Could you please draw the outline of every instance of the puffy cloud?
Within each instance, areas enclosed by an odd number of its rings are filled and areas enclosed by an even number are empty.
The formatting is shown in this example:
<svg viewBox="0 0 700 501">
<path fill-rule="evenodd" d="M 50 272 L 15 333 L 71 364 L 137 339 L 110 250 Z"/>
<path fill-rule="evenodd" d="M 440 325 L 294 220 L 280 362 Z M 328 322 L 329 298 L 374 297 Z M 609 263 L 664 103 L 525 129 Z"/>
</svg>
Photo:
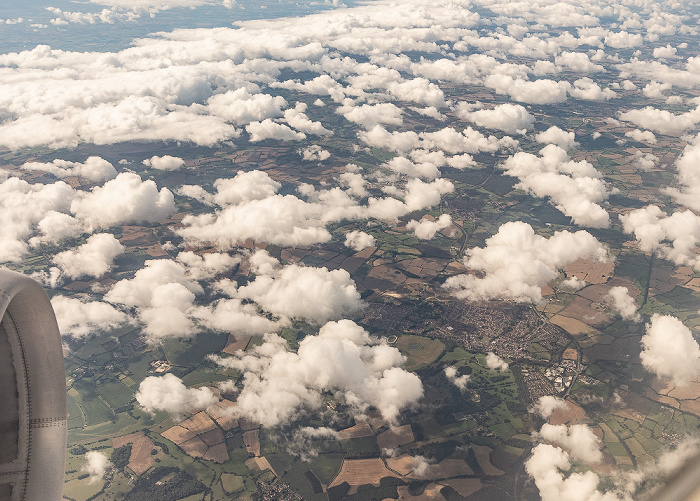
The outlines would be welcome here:
<svg viewBox="0 0 700 501">
<path fill-rule="evenodd" d="M 269 428 L 300 418 L 302 412 L 318 410 L 323 404 L 322 395 L 330 392 L 350 405 L 356 415 L 363 413 L 371 406 L 376 407 L 388 422 L 395 423 L 401 411 L 417 403 L 423 394 L 422 384 L 417 376 L 400 368 L 404 358 L 397 349 L 381 342 L 349 319 L 323 325 L 318 334 L 305 337 L 300 343 L 296 353 L 290 350 L 283 339 L 275 335 L 266 335 L 264 344 L 228 358 L 212 357 L 219 364 L 241 371 L 243 375 L 242 389 L 238 395 L 236 413 Z"/>
<path fill-rule="evenodd" d="M 187 266 L 187 275 L 193 279 L 199 281 L 213 278 L 234 268 L 241 260 L 239 256 L 234 256 L 224 253 L 206 253 L 199 255 L 191 251 L 185 251 L 178 254 L 176 260 Z"/>
<path fill-rule="evenodd" d="M 565 131 L 556 126 L 551 126 L 545 131 L 537 134 L 535 138 L 537 142 L 544 143 L 554 144 L 565 150 L 569 150 L 578 146 L 578 144 L 575 140 L 575 133 Z"/>
<path fill-rule="evenodd" d="M 143 331 L 152 342 L 165 337 L 181 337 L 188 336 L 196 332 L 196 327 L 188 315 L 194 304 L 195 295 L 202 292 L 201 286 L 187 274 L 185 266 L 170 260 L 150 260 L 145 263 L 145 267 L 137 271 L 132 279 L 123 279 L 116 283 L 103 297 L 107 301 L 129 307 L 136 307 L 139 319 L 144 325 Z"/>
<path fill-rule="evenodd" d="M 292 264 L 270 275 L 258 275 L 255 280 L 237 290 L 236 297 L 253 300 L 263 309 L 275 315 L 290 318 L 297 318 L 317 323 L 321 323 L 345 317 L 363 310 L 363 304 L 354 282 L 345 270 L 329 270 L 325 268 L 306 267 Z"/>
<path fill-rule="evenodd" d="M 626 320 L 631 320 L 635 322 L 641 321 L 641 317 L 637 312 L 638 306 L 634 298 L 630 296 L 629 291 L 626 287 L 620 286 L 612 287 L 606 296 L 606 300 L 610 302 L 613 308 Z"/>
<path fill-rule="evenodd" d="M 365 232 L 358 230 L 354 230 L 347 233 L 344 243 L 345 246 L 354 250 L 359 251 L 371 246 L 374 246 L 377 240 L 371 235 Z"/>
<path fill-rule="evenodd" d="M 620 113 L 618 117 L 622 120 L 630 122 L 639 127 L 645 128 L 664 135 L 677 136 L 693 128 L 700 118 L 697 114 L 692 112 L 676 115 L 666 110 L 660 110 L 649 106 L 642 109 L 635 109 Z"/>
<path fill-rule="evenodd" d="M 395 173 L 406 175 L 410 177 L 418 177 L 426 179 L 434 179 L 440 175 L 439 169 L 432 162 L 424 162 L 417 164 L 406 158 L 398 155 L 383 165 Z"/>
<path fill-rule="evenodd" d="M 64 274 L 73 279 L 85 276 L 92 277 L 99 277 L 111 270 L 114 259 L 125 251 L 124 247 L 112 234 L 100 233 L 91 236 L 87 239 L 86 243 L 73 250 L 67 250 L 59 253 L 53 258 L 53 262 L 59 267 Z"/>
<path fill-rule="evenodd" d="M 370 197 L 366 205 L 360 205 L 344 191 L 339 188 L 317 191 L 310 185 L 300 186 L 300 190 L 310 201 L 305 201 L 293 195 L 273 195 L 225 207 L 216 213 L 185 217 L 183 221 L 184 227 L 176 231 L 189 242 L 211 242 L 220 249 L 229 249 L 248 239 L 280 245 L 296 246 L 325 242 L 332 238 L 325 225 L 335 221 L 374 218 L 391 221 L 408 213 L 438 204 L 441 196 L 454 190 L 453 183 L 439 178 L 427 184 L 419 179 L 412 179 L 406 182 L 404 191 L 394 187 L 392 194 L 403 197 L 404 201 L 392 197 L 378 199 Z M 265 190 L 276 191 L 276 186 L 263 183 Z M 265 175 L 255 174 L 262 179 Z"/>
<path fill-rule="evenodd" d="M 275 195 L 263 199 L 247 201 L 227 207 L 218 213 L 198 216 L 188 215 L 182 221 L 185 226 L 176 232 L 190 242 L 211 242 L 221 249 L 229 249 L 248 239 L 280 245 L 289 246 L 309 245 L 328 241 L 331 237 L 322 220 L 322 204 L 308 203 L 292 195 Z"/>
<path fill-rule="evenodd" d="M 507 136 L 500 139 L 494 136 L 486 136 L 475 130 L 470 127 L 468 127 L 460 132 L 451 127 L 447 127 L 433 132 L 425 132 L 420 134 L 421 143 L 417 145 L 424 149 L 430 150 L 434 149 L 443 150 L 448 154 L 467 153 L 475 154 L 483 152 L 494 153 L 502 149 L 508 150 L 517 147 L 518 142 Z M 458 107 L 457 113 L 462 117 L 469 116 L 469 112 L 462 108 Z"/>
<path fill-rule="evenodd" d="M 548 419 L 556 409 L 565 409 L 567 406 L 566 402 L 561 398 L 549 395 L 546 395 L 539 398 L 537 402 L 532 407 L 531 411 L 537 414 L 544 419 Z"/>
<path fill-rule="evenodd" d="M 449 381 L 462 391 L 466 390 L 470 377 L 469 375 L 465 375 L 457 376 L 458 370 L 453 366 L 449 366 L 444 368 L 445 375 Z"/>
<path fill-rule="evenodd" d="M 577 52 L 572 52 L 564 51 L 555 57 L 555 64 L 556 64 L 565 68 L 573 71 L 586 73 L 603 72 L 605 71 L 604 67 L 590 61 L 588 54 Z"/>
<path fill-rule="evenodd" d="M 116 170 L 111 163 L 98 156 L 89 156 L 84 163 L 65 161 L 67 160 L 56 159 L 49 163 L 31 162 L 24 163 L 21 167 L 22 169 L 48 172 L 60 179 L 73 176 L 81 177 L 93 182 L 98 182 L 108 180 L 117 176 Z"/>
<path fill-rule="evenodd" d="M 672 84 L 668 83 L 651 82 L 645 86 L 642 91 L 645 96 L 652 99 L 657 98 L 663 98 L 663 92 L 672 88 Z"/>
<path fill-rule="evenodd" d="M 239 170 L 234 178 L 224 179 L 218 179 L 213 183 L 217 193 L 213 196 L 213 201 L 220 206 L 224 207 L 230 205 L 234 205 L 254 200 L 261 200 L 275 195 L 281 187 L 280 183 L 270 178 L 268 174 L 262 171 L 255 170 L 246 172 Z"/>
<path fill-rule="evenodd" d="M 70 209 L 75 216 L 95 228 L 105 228 L 130 222 L 155 222 L 164 220 L 175 212 L 174 196 L 167 188 L 163 188 L 159 191 L 154 181 L 150 180 L 142 181 L 139 175 L 132 173 L 121 173 L 114 179 L 107 182 L 102 186 L 95 187 L 88 193 L 73 200 Z"/>
<path fill-rule="evenodd" d="M 421 77 L 401 82 L 390 82 L 387 86 L 387 90 L 398 99 L 404 101 L 408 101 L 427 106 L 433 106 L 437 108 L 441 108 L 446 106 L 443 91 L 435 84 L 424 78 L 419 78 Z"/>
<path fill-rule="evenodd" d="M 268 139 L 274 139 L 286 141 L 290 141 L 301 140 L 307 137 L 303 132 L 296 132 L 284 124 L 281 124 L 274 122 L 270 119 L 266 119 L 261 122 L 252 122 L 246 126 L 246 130 L 250 135 L 250 142 L 257 142 Z"/>
<path fill-rule="evenodd" d="M 607 259 L 607 250 L 596 238 L 583 230 L 573 233 L 566 231 L 555 232 L 552 237 L 546 238 L 535 234 L 531 226 L 522 222 L 510 222 L 502 225 L 497 234 L 487 239 L 485 247 L 468 249 L 464 261 L 467 267 L 475 271 L 481 271 L 483 275 L 464 274 L 448 278 L 444 285 L 458 297 L 473 300 L 508 299 L 520 302 L 529 302 L 538 303 L 541 299 L 541 287 L 557 277 L 559 270 L 580 258 L 599 260 Z"/>
<path fill-rule="evenodd" d="M 87 24 L 105 23 L 110 24 L 121 21 L 135 21 L 142 16 L 139 12 L 131 10 L 123 10 L 115 7 L 109 8 L 105 8 L 98 12 L 63 11 L 62 9 L 55 7 L 45 7 L 45 9 L 58 17 L 50 19 L 50 23 L 56 26 L 62 26 L 70 23 Z"/>
<path fill-rule="evenodd" d="M 508 75 L 502 74 L 493 74 L 485 79 L 484 84 L 488 87 L 493 88 L 498 94 L 506 94 L 516 101 L 531 104 L 551 104 L 560 103 L 566 101 L 568 92 L 572 85 L 565 81 L 556 81 L 548 79 L 540 79 L 533 81 L 528 81 L 521 78 L 514 78 Z"/>
<path fill-rule="evenodd" d="M 669 44 L 664 47 L 658 47 L 654 48 L 653 53 L 653 57 L 659 59 L 663 59 L 672 58 L 676 57 L 677 49 Z"/>
<path fill-rule="evenodd" d="M 388 149 L 393 151 L 402 152 L 407 152 L 414 149 L 420 145 L 420 139 L 417 133 L 412 131 L 402 132 L 389 132 L 378 124 L 365 132 L 361 132 L 357 135 L 362 141 L 371 146 Z"/>
<path fill-rule="evenodd" d="M 634 130 L 626 132 L 625 136 L 639 142 L 643 142 L 651 144 L 656 144 L 657 141 L 655 135 L 650 131 L 642 131 L 639 129 L 634 129 Z"/>
<path fill-rule="evenodd" d="M 28 239 L 34 232 L 34 227 L 37 226 L 48 233 L 51 237 L 60 237 L 65 234 L 73 236 L 76 229 L 69 224 L 62 227 L 65 232 L 46 224 L 42 224 L 42 220 L 47 216 L 52 221 L 61 218 L 55 215 L 68 211 L 75 192 L 69 185 L 62 181 L 46 185 L 38 184 L 30 184 L 18 178 L 12 177 L 0 183 L 0 224 L 2 228 L 0 235 L 0 261 L 19 261 L 29 250 Z"/>
<path fill-rule="evenodd" d="M 502 166 L 507 175 L 517 177 L 520 181 L 516 186 L 538 197 L 548 197 L 558 209 L 571 218 L 577 224 L 599 228 L 603 228 L 609 226 L 609 214 L 598 204 L 608 197 L 605 183 L 600 174 L 590 163 L 584 160 L 577 162 L 570 159 L 565 150 L 551 143 L 540 151 L 540 157 L 520 151 L 507 159 Z"/>
<path fill-rule="evenodd" d="M 502 371 L 507 371 L 509 367 L 508 363 L 506 362 L 493 352 L 488 352 L 485 360 L 488 368 L 495 370 Z"/>
<path fill-rule="evenodd" d="M 450 181 L 443 179 L 437 179 L 428 184 L 418 179 L 412 179 L 407 182 L 404 200 L 406 208 L 406 212 L 410 212 L 434 206 L 440 203 L 441 196 L 454 191 L 454 186 Z"/>
<path fill-rule="evenodd" d="M 214 330 L 226 332 L 260 335 L 271 332 L 276 332 L 290 323 L 286 320 L 273 320 L 261 315 L 257 306 L 253 304 L 244 304 L 240 299 L 232 298 L 224 298 L 215 301 L 209 305 L 197 307 L 189 310 L 189 314 L 199 322 L 199 324 Z"/>
<path fill-rule="evenodd" d="M 351 195 L 357 197 L 362 198 L 368 195 L 368 191 L 365 187 L 367 182 L 360 173 L 354 172 L 347 172 L 339 175 L 339 181 L 342 186 L 346 186 L 346 192 Z"/>
<path fill-rule="evenodd" d="M 461 116 L 469 120 L 482 127 L 500 130 L 512 134 L 516 133 L 523 134 L 529 129 L 531 129 L 535 121 L 535 117 L 528 112 L 523 106 L 507 103 L 495 106 L 493 109 L 475 111 L 468 114 L 462 114 Z"/>
<path fill-rule="evenodd" d="M 95 301 L 85 302 L 79 299 L 71 298 L 59 295 L 52 298 L 51 303 L 57 319 L 59 330 L 63 336 L 69 336 L 75 338 L 83 338 L 95 333 L 114 329 L 129 321 L 126 314 L 116 309 L 111 304 Z"/>
<path fill-rule="evenodd" d="M 280 117 L 284 114 L 282 109 L 287 103 L 283 97 L 260 93 L 252 94 L 246 86 L 214 95 L 207 100 L 207 107 L 211 113 L 237 125 L 244 125 L 256 121 L 262 121 L 267 119 Z"/>
<path fill-rule="evenodd" d="M 676 165 L 678 173 L 677 177 L 680 188 L 667 189 L 667 193 L 674 197 L 676 201 L 697 211 L 700 210 L 700 136 L 698 134 L 691 144 L 687 145 L 684 150 L 682 155 L 676 160 Z"/>
<path fill-rule="evenodd" d="M 366 129 L 370 129 L 378 124 L 398 125 L 402 125 L 403 121 L 401 109 L 391 103 L 379 103 L 374 105 L 364 104 L 357 106 L 341 106 L 335 112 L 341 114 L 351 122 L 357 123 Z"/>
<path fill-rule="evenodd" d="M 643 46 L 643 40 L 641 35 L 636 33 L 631 33 L 624 31 L 618 32 L 609 32 L 604 39 L 605 45 L 615 48 L 633 48 Z"/>
<path fill-rule="evenodd" d="M 626 214 L 619 216 L 625 233 L 633 233 L 640 249 L 645 252 L 654 252 L 662 258 L 670 260 L 679 265 L 689 265 L 700 270 L 700 257 L 697 253 L 697 247 L 700 240 L 700 217 L 689 210 L 673 212 L 669 217 L 657 206 L 650 205 L 643 208 L 633 210 Z"/>
<path fill-rule="evenodd" d="M 139 390 L 135 396 L 136 400 L 146 412 L 153 414 L 158 411 L 164 411 L 179 418 L 186 413 L 199 411 L 217 403 L 219 399 L 212 390 L 206 387 L 194 388 L 187 388 L 179 378 L 169 373 L 161 377 L 151 376 L 145 378 L 139 385 Z"/>
<path fill-rule="evenodd" d="M 616 492 L 601 493 L 598 489 L 599 477 L 591 471 L 583 473 L 576 472 L 569 475 L 565 478 L 561 471 L 567 471 L 571 469 L 570 456 L 560 448 L 547 444 L 539 444 L 533 448 L 532 454 L 525 464 L 525 469 L 533 479 L 538 489 L 542 501 L 559 501 L 564 499 L 572 501 L 617 501 L 621 499 Z M 622 500 L 631 501 L 630 497 L 623 497 Z"/>
<path fill-rule="evenodd" d="M 85 454 L 85 458 L 87 462 L 81 469 L 81 471 L 89 475 L 90 483 L 94 483 L 102 479 L 107 471 L 112 465 L 106 455 L 98 451 L 90 451 Z"/>
<path fill-rule="evenodd" d="M 646 328 L 646 333 L 641 340 L 642 350 L 640 358 L 645 369 L 661 377 L 670 378 L 677 385 L 682 386 L 694 380 L 700 376 L 700 347 L 690 331 L 678 318 L 668 315 L 654 314 Z"/>
<path fill-rule="evenodd" d="M 437 232 L 447 228 L 452 225 L 452 217 L 448 214 L 441 214 L 437 220 L 432 220 L 424 218 L 419 221 L 415 220 L 409 221 L 406 226 L 408 229 L 413 230 L 417 237 L 422 240 L 429 240 L 433 238 Z"/>
<path fill-rule="evenodd" d="M 645 154 L 639 151 L 637 151 L 633 157 L 633 164 L 637 166 L 640 170 L 644 171 L 648 171 L 656 167 L 659 158 L 651 153 L 647 153 Z"/>
<path fill-rule="evenodd" d="M 88 0 L 94 4 L 105 5 L 124 8 L 139 9 L 147 9 L 154 8 L 163 9 L 183 7 L 193 7 L 215 3 L 215 0 Z"/>
<path fill-rule="evenodd" d="M 162 170 L 169 171 L 178 170 L 185 166 L 185 161 L 181 158 L 168 155 L 162 156 L 154 156 L 149 159 L 143 160 L 143 164 L 157 170 Z"/>
<path fill-rule="evenodd" d="M 562 425 L 552 425 L 546 422 L 542 427 L 538 435 L 542 440 L 556 445 L 567 451 L 574 460 L 590 464 L 597 463 L 601 461 L 603 457 L 600 448 L 601 444 L 598 438 L 588 426 L 582 424 L 578 424 L 570 426 Z"/>
<path fill-rule="evenodd" d="M 284 115 L 285 121 L 292 127 L 304 133 L 316 135 L 327 136 L 331 135 L 334 133 L 326 128 L 319 122 L 314 122 L 302 111 L 306 109 L 306 107 L 303 103 L 298 103 L 296 109 L 291 109 L 285 110 Z"/>
<path fill-rule="evenodd" d="M 301 149 L 300 153 L 304 161 L 316 161 L 320 162 L 326 160 L 330 157 L 330 152 L 321 148 L 320 146 L 316 145 L 312 145 L 308 147 Z"/>
<path fill-rule="evenodd" d="M 609 88 L 602 89 L 598 84 L 589 78 L 585 77 L 586 78 L 579 79 L 575 81 L 573 87 L 569 90 L 569 94 L 573 97 L 577 99 L 596 101 L 608 100 L 612 98 L 616 97 L 616 93 Z"/>
</svg>

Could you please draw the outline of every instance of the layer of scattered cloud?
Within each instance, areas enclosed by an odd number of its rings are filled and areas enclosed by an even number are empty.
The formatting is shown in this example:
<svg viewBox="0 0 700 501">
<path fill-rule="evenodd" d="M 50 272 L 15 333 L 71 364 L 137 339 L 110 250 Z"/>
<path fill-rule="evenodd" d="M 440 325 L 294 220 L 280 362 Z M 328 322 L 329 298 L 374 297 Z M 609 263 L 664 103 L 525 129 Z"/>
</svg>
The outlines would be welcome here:
<svg viewBox="0 0 700 501">
<path fill-rule="evenodd" d="M 404 359 L 398 350 L 372 337 L 362 328 L 350 320 L 326 323 L 316 335 L 307 336 L 300 342 L 297 352 L 291 351 L 285 340 L 273 334 L 265 335 L 263 344 L 233 357 L 211 357 L 219 364 L 243 372 L 242 387 L 238 396 L 236 411 L 239 415 L 267 427 L 277 426 L 298 419 L 303 412 L 318 410 L 323 403 L 323 395 L 330 392 L 351 406 L 355 415 L 361 415 L 371 406 L 376 407 L 387 421 L 396 422 L 401 411 L 416 404 L 423 394 L 423 388 L 419 377 L 400 368 Z"/>
<path fill-rule="evenodd" d="M 347 233 L 345 239 L 344 244 L 345 246 L 357 251 L 360 251 L 368 247 L 374 246 L 376 242 L 375 237 L 365 232 L 354 230 Z"/>
<path fill-rule="evenodd" d="M 89 476 L 89 483 L 95 483 L 104 478 L 104 476 L 107 471 L 112 465 L 108 458 L 104 453 L 97 451 L 88 451 L 85 455 L 86 464 L 80 470 Z"/>
<path fill-rule="evenodd" d="M 43 171 L 51 174 L 60 179 L 74 176 L 85 179 L 92 182 L 100 182 L 112 179 L 117 176 L 117 171 L 111 163 L 104 159 L 98 156 L 91 156 L 86 159 L 84 163 L 56 159 L 51 162 L 46 163 L 38 162 L 27 162 L 20 167 L 25 170 Z"/>
<path fill-rule="evenodd" d="M 452 217 L 448 214 L 442 214 L 436 219 L 432 220 L 424 218 L 419 221 L 415 220 L 410 220 L 406 226 L 409 230 L 413 230 L 416 237 L 422 240 L 432 240 L 438 232 L 452 226 Z"/>
<path fill-rule="evenodd" d="M 637 322 L 641 322 L 641 317 L 637 311 L 639 309 L 635 299 L 630 295 L 627 287 L 620 286 L 616 286 L 611 288 L 606 296 L 606 300 L 610 302 L 611 306 L 621 315 L 623 319 Z"/>
<path fill-rule="evenodd" d="M 180 169 L 185 166 L 185 162 L 182 158 L 168 155 L 162 156 L 154 156 L 148 159 L 143 160 L 143 165 L 150 167 L 157 170 L 171 171 Z"/>
<path fill-rule="evenodd" d="M 587 232 L 582 230 L 572 233 L 568 231 L 558 231 L 548 238 L 536 234 L 529 224 L 521 222 L 510 222 L 502 225 L 496 234 L 486 240 L 486 246 L 482 248 L 475 247 L 467 250 L 464 260 L 465 265 L 478 274 L 464 274 L 448 278 L 443 285 L 457 297 L 472 300 L 506 299 L 518 302 L 538 303 L 542 299 L 541 288 L 558 276 L 559 270 L 578 259 L 607 260 L 607 250 L 597 239 Z"/>
<path fill-rule="evenodd" d="M 521 181 L 515 187 L 523 189 L 536 197 L 548 197 L 557 208 L 566 215 L 571 217 L 574 223 L 595 228 L 604 228 L 609 226 L 609 215 L 599 204 L 607 199 L 609 193 L 600 173 L 586 160 L 572 161 L 565 150 L 558 146 L 551 144 L 541 149 L 539 157 L 529 153 L 519 152 L 509 158 L 502 164 L 505 174 L 516 177 Z"/>
<path fill-rule="evenodd" d="M 90 335 L 115 329 L 129 322 L 127 315 L 106 302 L 92 301 L 83 301 L 79 299 L 62 296 L 54 296 L 51 301 L 61 334 L 67 336 L 80 339 Z"/>
<path fill-rule="evenodd" d="M 495 370 L 502 371 L 507 371 L 509 367 L 508 363 L 493 352 L 488 352 L 485 360 L 488 368 Z"/>
<path fill-rule="evenodd" d="M 53 262 L 61 269 L 62 273 L 73 279 L 84 277 L 100 277 L 112 269 L 114 259 L 125 252 L 125 248 L 113 235 L 106 233 L 95 233 L 87 239 L 86 243 L 74 249 L 70 249 L 59 253 L 53 258 Z"/>
<path fill-rule="evenodd" d="M 700 347 L 689 329 L 678 318 L 668 315 L 654 314 L 646 328 L 646 334 L 641 338 L 642 350 L 640 358 L 645 369 L 663 378 L 669 378 L 677 385 L 683 386 L 696 379 L 700 376 Z"/>
<path fill-rule="evenodd" d="M 688 265 L 700 270 L 700 258 L 696 252 L 700 238 L 700 217 L 690 210 L 676 211 L 668 215 L 655 205 L 650 205 L 643 208 L 633 210 L 620 216 L 624 232 L 634 235 L 640 249 L 645 252 L 652 252 L 679 265 Z"/>
<path fill-rule="evenodd" d="M 209 387 L 187 388 L 179 378 L 173 374 L 166 374 L 162 376 L 148 376 L 140 384 L 135 397 L 140 406 L 147 412 L 153 414 L 159 411 L 163 411 L 180 419 L 184 414 L 206 409 L 220 400 Z"/>
</svg>

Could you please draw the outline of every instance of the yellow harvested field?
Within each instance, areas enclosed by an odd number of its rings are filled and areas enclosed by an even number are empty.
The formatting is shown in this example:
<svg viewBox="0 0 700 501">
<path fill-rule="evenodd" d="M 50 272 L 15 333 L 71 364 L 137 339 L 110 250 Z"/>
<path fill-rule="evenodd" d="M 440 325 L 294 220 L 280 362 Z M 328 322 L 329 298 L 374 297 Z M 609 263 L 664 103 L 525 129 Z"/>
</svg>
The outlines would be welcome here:
<svg viewBox="0 0 700 501">
<path fill-rule="evenodd" d="M 651 388 L 647 388 L 646 393 L 647 398 L 680 410 L 681 405 L 678 401 L 670 397 L 663 395 L 658 394 L 653 390 Z"/>
<path fill-rule="evenodd" d="M 572 335 L 576 337 L 582 348 L 586 348 L 599 343 L 608 344 L 614 339 L 611 336 L 604 334 L 598 330 L 576 319 L 567 317 L 560 315 L 556 315 L 550 319 L 550 322 L 561 327 Z"/>
<path fill-rule="evenodd" d="M 354 438 L 373 436 L 374 432 L 367 422 L 360 422 L 353 426 L 339 431 L 338 434 L 338 440 L 344 440 Z"/>
<path fill-rule="evenodd" d="M 692 278 L 692 279 L 687 282 L 687 283 L 682 286 L 697 292 L 700 292 L 700 278 Z"/>
<path fill-rule="evenodd" d="M 408 486 L 402 486 L 398 487 L 399 501 L 445 501 L 445 499 L 440 492 L 443 488 L 443 485 L 429 484 L 425 488 L 423 493 L 417 496 L 412 496 L 408 491 Z"/>
<path fill-rule="evenodd" d="M 578 354 L 578 350 L 575 348 L 569 348 L 564 351 L 562 355 L 562 359 L 569 360 L 577 360 Z"/>
<path fill-rule="evenodd" d="M 259 437 L 260 433 L 259 429 L 254 430 L 250 430 L 243 433 L 243 440 L 247 451 L 255 456 L 259 456 L 261 447 L 260 446 L 260 441 Z"/>
<path fill-rule="evenodd" d="M 549 423 L 553 425 L 568 424 L 575 424 L 583 421 L 586 415 L 585 410 L 574 402 L 570 397 L 565 402 L 566 405 L 555 409 L 549 419 Z"/>
<path fill-rule="evenodd" d="M 672 390 L 668 392 L 668 396 L 681 400 L 693 400 L 697 398 L 700 394 L 700 382 L 694 381 L 690 382 L 684 386 L 675 386 Z"/>
<path fill-rule="evenodd" d="M 222 429 L 227 430 L 238 426 L 238 419 L 234 415 L 234 410 L 236 406 L 234 402 L 224 399 L 213 406 L 209 407 L 206 411 L 208 415 L 216 421 L 216 422 Z"/>
<path fill-rule="evenodd" d="M 141 432 L 133 433 L 132 434 L 116 438 L 112 440 L 112 447 L 117 448 L 129 443 L 133 444 L 129 460 L 128 466 L 135 474 L 140 476 L 150 468 L 154 462 L 154 456 L 150 453 L 153 449 L 153 442 Z"/>
<path fill-rule="evenodd" d="M 414 441 L 414 437 L 410 424 L 395 428 L 391 428 L 377 436 L 377 442 L 380 448 L 385 449 L 393 449 L 402 445 L 408 444 Z"/>
<path fill-rule="evenodd" d="M 697 416 L 700 416 L 700 398 L 695 400 L 687 400 L 681 401 L 681 410 L 691 413 Z"/>
<path fill-rule="evenodd" d="M 178 445 L 182 443 L 195 437 L 196 435 L 195 433 L 182 427 L 178 425 L 176 425 L 161 433 L 163 437 Z"/>
<path fill-rule="evenodd" d="M 209 447 L 206 453 L 204 454 L 203 459 L 210 460 L 218 463 L 222 463 L 226 462 L 229 458 L 227 448 L 225 443 L 219 443 L 219 444 Z"/>
<path fill-rule="evenodd" d="M 199 437 L 195 437 L 179 445 L 184 450 L 187 455 L 194 457 L 203 457 L 207 451 L 208 447 Z"/>
<path fill-rule="evenodd" d="M 216 428 L 216 425 L 212 419 L 203 411 L 201 411 L 183 422 L 179 423 L 180 426 L 186 428 L 191 431 L 198 435 L 206 432 Z"/>
<path fill-rule="evenodd" d="M 580 279 L 593 284 L 601 284 L 606 282 L 609 278 L 613 276 L 614 270 L 614 262 L 605 263 L 601 262 L 594 262 L 590 260 L 579 259 L 563 269 L 568 277 L 575 276 Z"/>
<path fill-rule="evenodd" d="M 379 458 L 374 458 L 370 459 L 360 459 L 344 460 L 340 472 L 329 486 L 332 487 L 347 482 L 352 486 L 359 486 L 365 484 L 372 484 L 379 487 L 381 478 L 388 477 L 393 477 L 398 478 L 397 474 L 387 469 L 383 461 Z"/>
<path fill-rule="evenodd" d="M 452 479 L 440 482 L 444 485 L 452 487 L 456 491 L 463 497 L 467 497 L 476 492 L 482 488 L 482 483 L 480 479 L 474 478 L 461 478 L 457 479 Z"/>
<path fill-rule="evenodd" d="M 387 458 L 386 463 L 388 467 L 403 476 L 407 476 L 414 470 L 415 462 L 412 455 L 405 454 L 395 458 Z"/>
<path fill-rule="evenodd" d="M 272 471 L 276 476 L 277 474 L 272 467 L 266 457 L 262 456 L 263 457 L 255 457 L 254 459 L 256 464 L 261 471 L 268 470 Z"/>
</svg>

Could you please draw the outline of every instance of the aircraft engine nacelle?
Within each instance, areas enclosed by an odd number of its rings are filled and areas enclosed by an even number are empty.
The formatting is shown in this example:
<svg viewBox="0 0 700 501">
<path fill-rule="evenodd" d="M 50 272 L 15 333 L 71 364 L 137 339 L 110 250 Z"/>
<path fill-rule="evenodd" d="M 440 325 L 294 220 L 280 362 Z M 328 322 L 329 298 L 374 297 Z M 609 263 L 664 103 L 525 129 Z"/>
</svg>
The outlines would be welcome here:
<svg viewBox="0 0 700 501">
<path fill-rule="evenodd" d="M 0 501 L 59 501 L 62 497 L 66 454 L 67 422 L 65 371 L 61 340 L 53 309 L 46 293 L 38 283 L 24 275 L 0 268 Z"/>
</svg>

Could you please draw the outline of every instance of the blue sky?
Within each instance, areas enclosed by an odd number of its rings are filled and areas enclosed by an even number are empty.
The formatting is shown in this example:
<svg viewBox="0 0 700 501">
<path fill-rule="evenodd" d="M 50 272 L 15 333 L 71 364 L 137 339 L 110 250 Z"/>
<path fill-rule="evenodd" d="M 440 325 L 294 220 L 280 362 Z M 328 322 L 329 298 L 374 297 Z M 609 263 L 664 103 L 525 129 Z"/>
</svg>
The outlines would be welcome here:
<svg viewBox="0 0 700 501">
<path fill-rule="evenodd" d="M 65 12 L 98 13 L 110 6 L 82 1 L 66 0 L 29 0 L 21 2 L 4 2 L 0 4 L 0 20 L 6 21 L 0 24 L 0 53 L 14 52 L 30 49 L 40 44 L 49 45 L 53 48 L 66 50 L 111 51 L 122 49 L 130 45 L 131 40 L 158 31 L 169 31 L 179 28 L 208 28 L 228 26 L 238 21 L 302 15 L 334 8 L 330 2 L 303 0 L 297 1 L 283 0 L 274 1 L 239 0 L 230 8 L 226 8 L 219 0 L 213 1 L 211 5 L 201 5 L 195 8 L 175 8 L 159 11 L 151 17 L 147 12 L 135 10 L 141 16 L 133 21 L 122 20 L 111 23 L 74 23 L 58 26 L 50 22 L 58 16 L 46 8 L 57 8 Z M 346 5 L 350 6 L 358 2 L 346 1 Z M 120 9 L 124 13 L 130 9 Z"/>
</svg>

